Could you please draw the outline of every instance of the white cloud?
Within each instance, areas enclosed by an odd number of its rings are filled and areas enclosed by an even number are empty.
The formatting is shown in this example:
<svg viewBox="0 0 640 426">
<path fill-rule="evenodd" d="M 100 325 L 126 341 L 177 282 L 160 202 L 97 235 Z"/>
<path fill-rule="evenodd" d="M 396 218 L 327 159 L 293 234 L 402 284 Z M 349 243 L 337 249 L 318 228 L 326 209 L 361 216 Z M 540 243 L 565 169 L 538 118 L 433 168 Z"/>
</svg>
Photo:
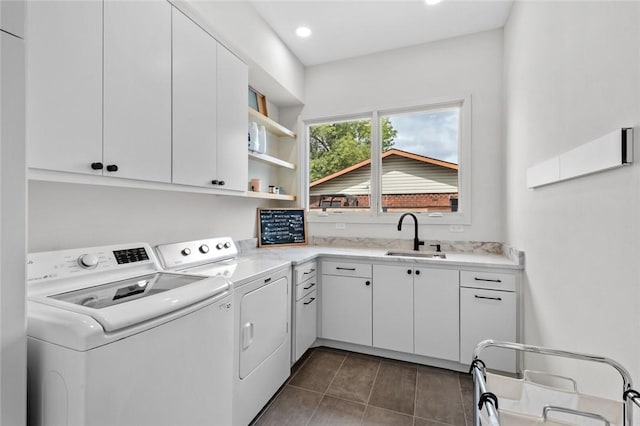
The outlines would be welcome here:
<svg viewBox="0 0 640 426">
<path fill-rule="evenodd" d="M 433 111 L 392 116 L 389 119 L 397 133 L 393 147 L 405 151 L 458 164 L 459 111 L 454 109 Z"/>
</svg>

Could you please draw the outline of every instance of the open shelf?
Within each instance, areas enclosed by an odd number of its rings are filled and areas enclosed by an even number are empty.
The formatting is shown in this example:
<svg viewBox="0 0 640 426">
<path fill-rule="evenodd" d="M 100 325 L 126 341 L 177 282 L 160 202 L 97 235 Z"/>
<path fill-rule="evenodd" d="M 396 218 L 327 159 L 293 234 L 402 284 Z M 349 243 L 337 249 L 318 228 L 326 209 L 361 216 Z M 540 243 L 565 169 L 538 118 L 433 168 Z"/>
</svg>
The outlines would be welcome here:
<svg viewBox="0 0 640 426">
<path fill-rule="evenodd" d="M 296 139 L 296 133 L 295 133 L 281 125 L 275 121 L 267 117 L 251 108 L 248 108 L 249 115 L 252 120 L 258 123 L 258 125 L 264 125 L 269 132 L 277 136 L 282 137 L 288 137 L 294 140 Z"/>
<path fill-rule="evenodd" d="M 295 164 L 264 154 L 249 151 L 248 154 L 249 159 L 259 161 L 269 165 L 272 165 L 293 170 L 296 168 Z"/>
<path fill-rule="evenodd" d="M 273 200 L 290 201 L 296 201 L 296 195 L 280 194 L 276 194 L 261 192 L 257 192 L 247 191 L 246 196 L 250 198 L 269 199 Z"/>
</svg>

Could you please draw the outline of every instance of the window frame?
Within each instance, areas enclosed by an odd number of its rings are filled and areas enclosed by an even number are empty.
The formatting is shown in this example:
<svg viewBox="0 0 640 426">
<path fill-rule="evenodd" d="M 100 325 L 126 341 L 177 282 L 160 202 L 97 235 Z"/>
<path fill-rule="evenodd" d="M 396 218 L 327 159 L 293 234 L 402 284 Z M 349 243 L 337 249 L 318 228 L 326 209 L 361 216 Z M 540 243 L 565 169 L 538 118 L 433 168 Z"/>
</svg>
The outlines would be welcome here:
<svg viewBox="0 0 640 426">
<path fill-rule="evenodd" d="M 471 95 L 441 98 L 410 106 L 379 108 L 353 114 L 313 119 L 302 119 L 303 138 L 305 149 L 301 150 L 301 203 L 307 212 L 307 218 L 309 223 L 361 223 L 365 224 L 386 223 L 396 223 L 403 212 L 382 212 L 382 150 L 380 136 L 380 118 L 384 116 L 449 108 L 454 106 L 460 108 L 460 124 L 458 146 L 459 183 L 458 188 L 459 208 L 457 212 L 416 212 L 421 224 L 464 225 L 471 225 L 471 151 L 472 147 L 471 134 Z M 310 210 L 309 201 L 309 127 L 316 125 L 364 119 L 371 121 L 371 204 L 368 212 L 331 212 Z"/>
</svg>

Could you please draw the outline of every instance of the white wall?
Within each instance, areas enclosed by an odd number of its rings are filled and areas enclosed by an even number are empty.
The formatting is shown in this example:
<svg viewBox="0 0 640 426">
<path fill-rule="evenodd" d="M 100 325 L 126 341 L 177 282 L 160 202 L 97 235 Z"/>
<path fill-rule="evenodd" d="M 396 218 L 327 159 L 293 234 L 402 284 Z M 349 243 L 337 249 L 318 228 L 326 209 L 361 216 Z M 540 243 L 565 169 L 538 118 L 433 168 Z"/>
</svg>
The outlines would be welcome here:
<svg viewBox="0 0 640 426">
<path fill-rule="evenodd" d="M 533 190 L 526 189 L 525 175 L 527 167 L 622 127 L 640 125 L 640 2 L 516 2 L 505 30 L 505 122 L 506 242 L 526 251 L 525 342 L 610 356 L 629 368 L 637 384 L 640 380 L 640 226 L 640 164 L 564 182 Z M 619 399 L 619 388 L 599 374 L 565 366 L 563 372 L 580 379 L 587 389 L 607 391 Z M 640 163 L 640 150 L 636 142 L 636 162 Z M 530 359 L 530 366 L 537 366 L 541 361 Z"/>
<path fill-rule="evenodd" d="M 26 424 L 26 353 L 25 284 L 26 192 L 25 159 L 25 72 L 24 40 L 1 31 L 0 36 L 0 425 L 15 426 Z M 11 12 L 0 3 L 4 19 Z M 13 19 L 10 23 L 20 23 L 20 19 Z"/>
<path fill-rule="evenodd" d="M 422 225 L 421 237 L 429 239 L 502 241 L 503 224 L 501 120 L 502 84 L 502 29 L 420 45 L 307 68 L 305 87 L 305 106 L 302 112 L 302 119 L 318 119 L 374 110 L 422 105 L 437 98 L 472 95 L 472 147 L 471 164 L 472 224 L 465 227 L 465 233 L 449 233 L 449 225 Z M 336 231 L 334 224 L 311 223 L 310 234 L 350 236 L 376 235 L 381 238 L 398 238 L 398 233 L 394 225 L 348 224 L 346 230 Z"/>
<path fill-rule="evenodd" d="M 153 245 L 216 236 L 230 236 L 235 239 L 253 238 L 256 234 L 256 208 L 266 204 L 258 200 L 234 197 L 163 191 L 32 181 L 29 184 L 29 233 L 28 250 L 33 252 L 133 242 L 147 242 Z"/>
</svg>

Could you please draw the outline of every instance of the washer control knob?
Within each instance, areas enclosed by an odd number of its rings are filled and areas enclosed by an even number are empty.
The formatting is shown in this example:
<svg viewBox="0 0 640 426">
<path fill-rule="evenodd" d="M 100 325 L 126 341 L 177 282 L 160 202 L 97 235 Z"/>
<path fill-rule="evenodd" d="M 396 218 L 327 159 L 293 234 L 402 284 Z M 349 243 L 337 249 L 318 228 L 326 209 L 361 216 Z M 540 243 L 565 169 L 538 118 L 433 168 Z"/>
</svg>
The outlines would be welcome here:
<svg viewBox="0 0 640 426">
<path fill-rule="evenodd" d="M 77 261 L 80 267 L 84 269 L 92 269 L 96 268 L 98 264 L 98 257 L 92 254 L 84 254 L 79 257 Z"/>
<path fill-rule="evenodd" d="M 205 244 L 204 244 L 199 247 L 199 251 L 204 254 L 208 253 L 209 251 L 209 246 Z"/>
<path fill-rule="evenodd" d="M 230 242 L 225 242 L 224 244 L 224 248 L 228 248 L 227 249 L 231 247 L 231 246 Z"/>
<path fill-rule="evenodd" d="M 184 248 L 181 252 L 181 253 L 183 256 L 187 256 L 191 254 L 191 250 L 188 248 Z"/>
<path fill-rule="evenodd" d="M 224 247 L 223 244 L 224 243 L 219 243 L 216 245 L 216 249 L 220 250 Z"/>
</svg>

